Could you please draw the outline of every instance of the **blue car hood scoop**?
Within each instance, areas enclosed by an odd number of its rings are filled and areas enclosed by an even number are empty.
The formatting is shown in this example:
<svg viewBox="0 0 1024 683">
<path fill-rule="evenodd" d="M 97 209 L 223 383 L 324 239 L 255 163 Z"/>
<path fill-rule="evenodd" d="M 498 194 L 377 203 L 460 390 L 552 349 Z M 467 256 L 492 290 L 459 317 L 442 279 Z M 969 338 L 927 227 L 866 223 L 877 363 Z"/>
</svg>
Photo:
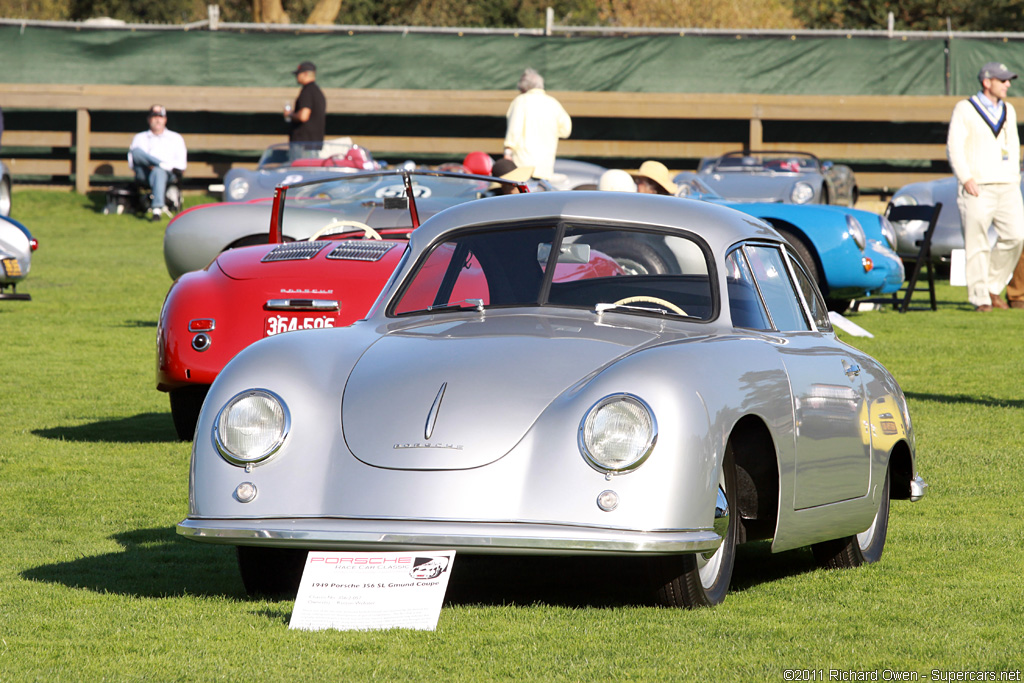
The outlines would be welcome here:
<svg viewBox="0 0 1024 683">
<path fill-rule="evenodd" d="M 565 390 L 617 358 L 657 338 L 653 331 L 602 326 L 580 319 L 505 314 L 483 319 L 474 317 L 412 326 L 386 334 L 366 351 L 351 372 L 343 394 L 342 423 L 345 441 L 355 457 L 367 464 L 384 468 L 418 470 L 447 470 L 480 467 L 503 457 L 520 441 L 548 405 Z"/>
</svg>

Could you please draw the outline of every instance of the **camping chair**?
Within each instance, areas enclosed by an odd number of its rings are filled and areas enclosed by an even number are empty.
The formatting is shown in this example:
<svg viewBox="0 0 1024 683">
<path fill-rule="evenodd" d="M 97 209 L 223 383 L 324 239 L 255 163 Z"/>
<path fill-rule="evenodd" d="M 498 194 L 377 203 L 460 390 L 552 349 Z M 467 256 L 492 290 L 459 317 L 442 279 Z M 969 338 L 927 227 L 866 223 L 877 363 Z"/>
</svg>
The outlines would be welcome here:
<svg viewBox="0 0 1024 683">
<path fill-rule="evenodd" d="M 913 266 L 906 287 L 893 294 L 893 307 L 901 313 L 906 313 L 920 276 L 922 267 L 926 267 L 931 310 L 937 310 L 934 275 L 931 251 L 932 238 L 943 203 L 932 205 L 910 205 L 896 206 L 891 203 L 886 208 L 885 216 L 891 223 L 913 220 L 924 221 L 928 224 L 923 237 L 914 244 L 920 248 L 916 256 L 902 259 Z M 901 301 L 899 296 L 903 294 Z"/>
</svg>

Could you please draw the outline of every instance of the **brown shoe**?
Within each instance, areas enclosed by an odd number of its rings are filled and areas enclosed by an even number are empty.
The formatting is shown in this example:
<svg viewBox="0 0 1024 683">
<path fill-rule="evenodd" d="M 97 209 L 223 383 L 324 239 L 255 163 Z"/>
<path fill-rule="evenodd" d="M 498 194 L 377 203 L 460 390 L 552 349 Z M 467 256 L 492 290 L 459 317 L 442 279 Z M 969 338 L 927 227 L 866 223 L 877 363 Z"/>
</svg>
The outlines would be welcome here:
<svg viewBox="0 0 1024 683">
<path fill-rule="evenodd" d="M 975 311 L 980 312 L 991 312 L 992 310 L 992 306 L 990 305 L 978 305 L 980 306 L 975 306 Z"/>
<path fill-rule="evenodd" d="M 1008 309 L 1009 305 L 998 295 L 990 293 L 990 298 L 992 303 L 992 307 L 1002 309 Z"/>
<path fill-rule="evenodd" d="M 1009 307 L 1012 309 L 1024 309 L 1024 300 L 1009 300 Z"/>
</svg>

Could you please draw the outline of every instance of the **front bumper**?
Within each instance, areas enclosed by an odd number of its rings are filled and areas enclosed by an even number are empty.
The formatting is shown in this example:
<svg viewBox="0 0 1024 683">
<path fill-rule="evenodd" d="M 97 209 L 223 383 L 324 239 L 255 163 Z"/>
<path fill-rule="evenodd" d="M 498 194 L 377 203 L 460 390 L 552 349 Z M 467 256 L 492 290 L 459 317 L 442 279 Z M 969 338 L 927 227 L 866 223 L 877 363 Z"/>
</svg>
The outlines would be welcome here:
<svg viewBox="0 0 1024 683">
<path fill-rule="evenodd" d="M 304 518 L 234 519 L 187 518 L 177 525 L 177 533 L 197 541 L 218 544 L 347 551 L 374 550 L 389 551 L 452 549 L 468 554 L 587 555 L 682 554 L 714 551 L 724 539 L 712 530 L 668 530 L 642 531 L 532 523 L 502 523 Z"/>
</svg>

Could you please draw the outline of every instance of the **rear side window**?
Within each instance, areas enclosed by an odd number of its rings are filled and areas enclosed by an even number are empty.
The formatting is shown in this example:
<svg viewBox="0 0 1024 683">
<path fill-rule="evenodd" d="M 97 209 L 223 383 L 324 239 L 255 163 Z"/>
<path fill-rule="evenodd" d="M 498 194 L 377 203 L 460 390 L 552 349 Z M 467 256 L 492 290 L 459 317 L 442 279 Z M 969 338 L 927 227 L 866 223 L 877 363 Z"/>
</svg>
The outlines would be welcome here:
<svg viewBox="0 0 1024 683">
<path fill-rule="evenodd" d="M 828 316 L 828 312 L 817 286 L 809 276 L 799 258 L 787 249 L 787 252 L 794 267 L 794 271 L 797 284 L 811 313 L 812 320 L 819 331 L 826 332 L 832 331 L 832 327 Z"/>
</svg>

